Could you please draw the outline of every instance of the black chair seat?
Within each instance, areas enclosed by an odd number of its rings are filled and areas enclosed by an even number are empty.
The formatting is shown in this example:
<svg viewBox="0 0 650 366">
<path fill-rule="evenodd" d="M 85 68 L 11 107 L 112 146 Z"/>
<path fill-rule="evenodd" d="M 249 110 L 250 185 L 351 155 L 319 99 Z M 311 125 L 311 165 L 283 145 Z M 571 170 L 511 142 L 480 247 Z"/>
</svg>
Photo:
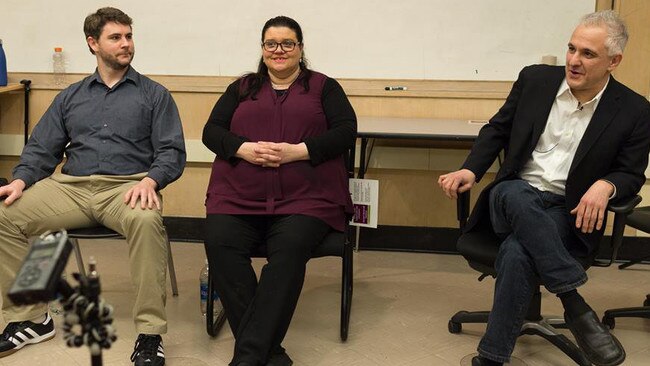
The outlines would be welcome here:
<svg viewBox="0 0 650 366">
<path fill-rule="evenodd" d="M 113 238 L 122 237 L 122 235 L 104 226 L 98 226 L 96 227 L 85 228 L 73 229 L 67 230 L 68 237 L 72 238 L 83 239 Z"/>
<path fill-rule="evenodd" d="M 324 238 L 322 243 L 317 246 L 312 253 L 311 258 L 317 258 L 329 256 L 335 256 L 342 257 L 344 253 L 346 237 L 344 233 L 341 232 L 333 231 Z M 259 258 L 267 258 L 267 249 L 266 245 L 261 245 L 256 248 L 252 254 L 252 257 Z"/>
<path fill-rule="evenodd" d="M 484 232 L 473 232 L 461 235 L 457 243 L 457 249 L 462 256 L 467 260 L 470 267 L 486 275 L 496 276 L 496 271 L 494 267 L 495 260 L 497 256 L 501 240 L 490 231 Z"/>
<path fill-rule="evenodd" d="M 494 267 L 495 262 L 502 240 L 490 231 L 478 231 L 461 235 L 457 242 L 457 249 L 462 256 L 467 259 L 469 265 L 474 269 L 484 274 L 496 276 L 496 271 Z M 597 253 L 595 251 L 590 257 L 576 257 L 576 259 L 585 269 L 589 268 Z"/>
</svg>

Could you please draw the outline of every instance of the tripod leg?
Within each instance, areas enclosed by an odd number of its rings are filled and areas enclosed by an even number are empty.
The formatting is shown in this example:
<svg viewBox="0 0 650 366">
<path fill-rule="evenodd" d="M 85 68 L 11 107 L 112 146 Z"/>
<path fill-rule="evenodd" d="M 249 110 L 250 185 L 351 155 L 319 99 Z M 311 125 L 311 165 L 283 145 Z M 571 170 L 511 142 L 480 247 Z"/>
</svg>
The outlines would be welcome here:
<svg viewBox="0 0 650 366">
<path fill-rule="evenodd" d="M 98 355 L 91 355 L 91 365 L 94 366 L 101 366 L 103 365 L 102 358 L 101 348 Z"/>
</svg>

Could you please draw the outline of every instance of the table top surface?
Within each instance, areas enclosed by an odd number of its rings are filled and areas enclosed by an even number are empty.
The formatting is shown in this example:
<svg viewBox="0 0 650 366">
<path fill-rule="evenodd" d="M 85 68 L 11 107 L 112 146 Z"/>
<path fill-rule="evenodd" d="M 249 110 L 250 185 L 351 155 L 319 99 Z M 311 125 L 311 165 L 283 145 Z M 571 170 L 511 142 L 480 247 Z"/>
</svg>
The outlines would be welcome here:
<svg viewBox="0 0 650 366">
<path fill-rule="evenodd" d="M 24 88 L 23 84 L 17 83 L 11 83 L 6 86 L 0 86 L 0 93 L 10 92 L 12 91 L 23 90 Z"/>
<path fill-rule="evenodd" d="M 461 140 L 473 141 L 477 136 L 480 130 L 485 124 L 486 121 L 473 121 L 454 119 L 412 118 L 380 117 L 358 117 L 357 133 L 359 137 L 366 138 L 389 138 L 422 139 Z"/>
</svg>

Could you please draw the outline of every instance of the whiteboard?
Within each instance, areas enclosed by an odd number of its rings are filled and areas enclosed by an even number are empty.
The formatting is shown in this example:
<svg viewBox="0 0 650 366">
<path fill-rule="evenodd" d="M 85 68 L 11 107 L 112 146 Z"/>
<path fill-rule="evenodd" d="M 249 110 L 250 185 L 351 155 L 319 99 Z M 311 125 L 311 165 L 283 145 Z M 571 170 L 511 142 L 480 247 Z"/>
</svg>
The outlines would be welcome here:
<svg viewBox="0 0 650 366">
<path fill-rule="evenodd" d="M 295 18 L 303 28 L 306 55 L 312 68 L 337 78 L 390 78 L 454 80 L 514 80 L 519 70 L 527 64 L 540 63 L 542 55 L 555 55 L 562 64 L 571 32 L 581 16 L 595 10 L 595 0 L 289 0 L 278 1 L 248 0 L 229 1 L 218 0 L 60 0 L 2 0 L 2 20 L 0 24 L 0 37 L 3 41 L 10 72 L 51 72 L 53 47 L 59 46 L 64 48 L 68 73 L 91 73 L 97 62 L 88 51 L 82 31 L 85 16 L 108 3 L 123 10 L 133 18 L 136 53 L 133 65 L 143 74 L 178 75 L 234 76 L 255 70 L 260 55 L 260 32 L 265 20 L 280 14 Z"/>
</svg>

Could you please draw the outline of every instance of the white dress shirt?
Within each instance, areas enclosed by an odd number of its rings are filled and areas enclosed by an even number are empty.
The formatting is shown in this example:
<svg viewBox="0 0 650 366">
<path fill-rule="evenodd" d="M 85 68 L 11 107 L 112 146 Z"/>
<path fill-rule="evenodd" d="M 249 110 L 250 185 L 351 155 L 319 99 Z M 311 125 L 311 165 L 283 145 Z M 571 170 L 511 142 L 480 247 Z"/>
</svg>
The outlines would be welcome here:
<svg viewBox="0 0 650 366">
<path fill-rule="evenodd" d="M 542 191 L 547 191 L 564 196 L 566 181 L 570 167 L 579 144 L 590 122 L 609 80 L 598 94 L 588 102 L 581 104 L 573 95 L 565 79 L 560 86 L 547 120 L 546 126 L 530 158 L 521 171 L 520 177 L 536 188 Z"/>
</svg>

